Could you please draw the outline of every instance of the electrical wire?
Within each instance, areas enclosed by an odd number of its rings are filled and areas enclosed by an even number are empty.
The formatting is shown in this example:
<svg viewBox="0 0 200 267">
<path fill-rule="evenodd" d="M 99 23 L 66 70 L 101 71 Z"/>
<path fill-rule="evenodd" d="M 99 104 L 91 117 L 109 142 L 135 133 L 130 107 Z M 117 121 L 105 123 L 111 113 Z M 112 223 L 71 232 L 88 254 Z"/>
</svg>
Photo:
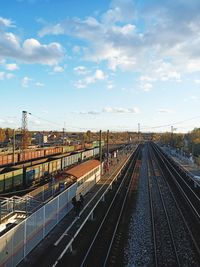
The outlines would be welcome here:
<svg viewBox="0 0 200 267">
<path fill-rule="evenodd" d="M 196 117 L 189 118 L 181 121 L 175 122 L 173 122 L 169 124 L 155 126 L 151 127 L 146 126 L 144 127 L 140 127 L 144 130 L 145 129 L 155 129 L 159 128 L 168 127 L 184 123 L 185 122 L 190 121 L 195 119 L 200 118 L 200 116 L 194 116 Z"/>
</svg>

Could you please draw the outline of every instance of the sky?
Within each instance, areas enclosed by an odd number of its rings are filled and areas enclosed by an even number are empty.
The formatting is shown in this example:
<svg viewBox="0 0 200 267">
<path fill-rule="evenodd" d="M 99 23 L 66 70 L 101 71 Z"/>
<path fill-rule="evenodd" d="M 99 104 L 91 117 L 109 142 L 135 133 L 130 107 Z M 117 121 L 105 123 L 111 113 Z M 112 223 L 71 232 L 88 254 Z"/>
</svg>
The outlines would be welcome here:
<svg viewBox="0 0 200 267">
<path fill-rule="evenodd" d="M 68 131 L 104 130 L 119 131 L 137 131 L 139 122 L 141 131 L 170 131 L 173 125 L 176 132 L 187 132 L 200 125 L 200 0 L 167 0 L 163 1 L 155 0 L 98 0 L 94 1 L 72 0 L 0 0 L 0 127 L 21 128 L 22 110 L 28 111 L 28 129 L 33 130 L 60 130 L 64 127 Z"/>
</svg>

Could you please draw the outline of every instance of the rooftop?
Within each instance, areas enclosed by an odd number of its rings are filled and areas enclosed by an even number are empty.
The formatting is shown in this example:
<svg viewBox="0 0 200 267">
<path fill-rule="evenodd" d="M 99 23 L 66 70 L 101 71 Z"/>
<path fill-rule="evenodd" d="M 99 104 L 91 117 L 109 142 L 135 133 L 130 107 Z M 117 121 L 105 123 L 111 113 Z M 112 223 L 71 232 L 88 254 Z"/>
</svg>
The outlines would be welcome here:
<svg viewBox="0 0 200 267">
<path fill-rule="evenodd" d="M 97 160 L 90 160 L 88 161 L 83 163 L 70 169 L 69 171 L 68 169 L 66 173 L 71 175 L 77 178 L 77 179 L 83 176 L 94 169 L 95 168 L 99 166 L 100 166 L 100 162 Z"/>
</svg>

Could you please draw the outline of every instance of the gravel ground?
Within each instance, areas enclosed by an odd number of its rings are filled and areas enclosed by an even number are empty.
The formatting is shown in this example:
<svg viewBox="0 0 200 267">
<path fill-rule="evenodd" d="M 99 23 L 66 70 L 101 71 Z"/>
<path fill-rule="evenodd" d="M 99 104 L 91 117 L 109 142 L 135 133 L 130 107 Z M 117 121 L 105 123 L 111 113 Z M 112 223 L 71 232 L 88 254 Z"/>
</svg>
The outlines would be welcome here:
<svg viewBox="0 0 200 267">
<path fill-rule="evenodd" d="M 149 201 L 148 184 L 147 173 L 148 171 L 147 166 L 147 162 L 146 147 L 144 147 L 142 154 L 142 164 L 141 169 L 138 186 L 138 192 L 136 201 L 135 205 L 135 209 L 132 213 L 129 227 L 127 244 L 125 245 L 124 252 L 124 266 L 153 266 L 153 246 L 152 242 L 151 221 Z"/>
<path fill-rule="evenodd" d="M 162 193 L 165 203 L 170 209 L 167 210 L 172 227 L 173 234 L 180 262 L 182 267 L 193 266 L 198 266 L 197 261 L 197 259 L 194 253 L 194 248 L 192 243 L 187 229 L 179 212 L 172 196 L 169 192 L 168 186 L 166 184 L 161 177 L 157 177 L 159 178 L 159 183 L 161 187 L 162 191 Z"/>
</svg>

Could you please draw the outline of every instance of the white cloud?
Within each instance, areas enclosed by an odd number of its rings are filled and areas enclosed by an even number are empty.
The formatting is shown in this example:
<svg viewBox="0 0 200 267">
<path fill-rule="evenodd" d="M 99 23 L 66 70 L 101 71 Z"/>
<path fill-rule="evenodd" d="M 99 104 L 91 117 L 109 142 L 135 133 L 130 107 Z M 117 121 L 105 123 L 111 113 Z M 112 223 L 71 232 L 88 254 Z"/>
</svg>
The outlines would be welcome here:
<svg viewBox="0 0 200 267">
<path fill-rule="evenodd" d="M 139 109 L 137 107 L 129 108 L 113 107 L 106 107 L 104 108 L 103 108 L 101 112 L 96 110 L 85 111 L 75 112 L 73 112 L 78 114 L 85 115 L 97 115 L 103 113 L 111 113 L 128 114 L 136 114 L 140 113 Z"/>
<path fill-rule="evenodd" d="M 129 23 L 129 24 L 121 26 L 105 24 L 105 23 L 97 21 L 94 17 L 89 17 L 83 20 L 76 18 L 59 23 L 59 25 L 52 26 L 50 25 L 44 28 L 40 31 L 39 35 L 42 36 L 49 34 L 58 34 L 59 32 L 54 30 L 61 27 L 62 27 L 62 34 L 72 35 L 80 39 L 88 41 L 89 45 L 89 49 L 84 50 L 85 55 L 85 59 L 97 62 L 105 60 L 108 61 L 108 66 L 114 70 L 118 67 L 120 67 L 125 70 L 135 68 L 136 64 L 136 56 L 132 54 L 133 46 L 131 43 L 136 38 L 135 25 Z M 80 49 L 77 50 L 80 52 Z"/>
<path fill-rule="evenodd" d="M 12 73 L 0 72 L 0 80 L 11 79 L 15 77 Z"/>
<path fill-rule="evenodd" d="M 6 79 L 11 79 L 15 77 L 15 75 L 11 73 L 7 73 L 6 75 Z"/>
<path fill-rule="evenodd" d="M 125 22 L 134 19 L 136 14 L 136 10 L 134 5 L 134 1 L 130 0 L 114 0 L 112 1 L 111 2 L 111 7 L 103 16 L 103 20 L 105 23 L 112 24 L 116 22 Z"/>
<path fill-rule="evenodd" d="M 194 59 L 190 60 L 186 66 L 187 66 L 189 72 L 199 72 L 200 70 L 200 59 Z"/>
<path fill-rule="evenodd" d="M 163 81 L 174 80 L 178 82 L 182 81 L 181 80 L 181 76 L 180 73 L 178 73 L 173 65 L 169 63 L 162 61 L 161 63 L 160 61 L 160 66 L 156 69 L 155 70 L 155 74 L 159 80 Z"/>
<path fill-rule="evenodd" d="M 106 79 L 107 77 L 103 71 L 99 69 L 97 69 L 93 75 L 89 76 L 87 76 L 84 78 L 75 82 L 74 86 L 77 88 L 85 88 L 89 85 L 97 82 L 98 81 L 102 81 Z"/>
<path fill-rule="evenodd" d="M 94 78 L 94 80 L 102 80 L 106 79 L 106 76 L 102 70 L 98 69 L 95 71 Z"/>
<path fill-rule="evenodd" d="M 57 73 L 61 73 L 64 72 L 64 68 L 60 66 L 55 66 L 53 69 L 53 71 Z"/>
<path fill-rule="evenodd" d="M 58 43 L 54 42 L 47 44 L 41 44 L 38 40 L 31 38 L 32 39 L 27 39 L 22 43 L 21 43 L 19 38 L 14 34 L 12 32 L 8 32 L 0 31 L 0 58 L 7 58 L 22 61 L 20 62 L 33 63 L 37 63 L 49 65 L 53 65 L 58 64 L 58 63 L 62 58 L 63 60 L 64 54 L 65 52 L 63 47 Z"/>
<path fill-rule="evenodd" d="M 36 82 L 35 85 L 38 87 L 44 87 L 45 85 L 45 84 L 40 82 Z"/>
<path fill-rule="evenodd" d="M 197 0 L 193 1 L 179 0 L 175 3 L 172 1 L 166 1 L 164 5 L 159 1 L 150 0 L 144 5 L 138 5 L 137 1 L 125 0 L 113 0 L 108 10 L 103 14 L 99 15 L 97 19 L 93 17 L 87 17 L 84 19 L 74 18 L 62 21 L 54 25 L 48 25 L 39 32 L 40 36 L 44 36 L 48 34 L 63 34 L 71 36 L 86 42 L 88 46 L 87 49 L 82 50 L 84 59 L 96 62 L 107 62 L 108 67 L 113 70 L 118 69 L 136 71 L 148 74 L 150 68 L 156 72 L 160 81 L 167 81 L 171 80 L 179 82 L 182 76 L 185 72 L 200 71 L 200 65 L 199 60 L 200 56 L 199 49 L 200 45 L 199 28 L 200 27 L 199 16 L 200 2 Z M 80 46 L 76 51 L 80 53 Z M 160 66 L 160 62 L 167 64 Z"/>
<path fill-rule="evenodd" d="M 0 72 L 0 80 L 4 80 L 5 78 L 5 72 Z"/>
<path fill-rule="evenodd" d="M 15 63 L 9 63 L 11 64 L 6 64 L 6 69 L 10 71 L 18 70 L 19 68 L 17 64 Z"/>
<path fill-rule="evenodd" d="M 194 83 L 199 84 L 200 84 L 200 79 L 196 79 L 195 78 Z"/>
<path fill-rule="evenodd" d="M 101 113 L 95 110 L 91 110 L 89 111 L 83 111 L 79 112 L 79 114 L 84 115 L 97 115 Z"/>
<path fill-rule="evenodd" d="M 153 85 L 150 83 L 144 82 L 146 83 L 141 83 L 140 87 L 143 91 L 148 92 L 153 88 Z"/>
<path fill-rule="evenodd" d="M 156 111 L 159 113 L 168 113 L 166 114 L 171 113 L 172 113 L 172 110 L 168 109 L 160 109 Z"/>
<path fill-rule="evenodd" d="M 41 125 L 41 121 L 37 119 L 32 120 L 34 119 L 30 119 L 29 121 L 30 125 L 34 126 L 38 126 Z"/>
<path fill-rule="evenodd" d="M 84 66 L 78 66 L 74 68 L 74 72 L 78 74 L 79 75 L 84 75 L 88 73 L 89 72 L 87 68 Z"/>
<path fill-rule="evenodd" d="M 30 83 L 32 80 L 32 79 L 26 76 L 22 78 L 24 79 L 21 80 L 21 83 L 22 87 L 28 88 Z"/>
<path fill-rule="evenodd" d="M 140 76 L 139 80 L 141 81 L 139 82 L 151 82 L 156 81 L 156 79 L 150 76 L 145 75 L 141 75 L 143 76 Z"/>
<path fill-rule="evenodd" d="M 114 107 L 115 108 L 111 107 L 105 107 L 103 110 L 104 113 L 122 113 L 120 114 L 129 113 L 137 114 L 139 113 L 139 109 L 136 107 L 132 108 L 128 108 Z"/>
<path fill-rule="evenodd" d="M 9 127 L 18 127 L 18 126 L 20 122 L 19 118 L 18 118 L 15 116 L 7 116 L 3 118 L 0 118 L 0 123 L 1 127 L 6 128 L 8 127 L 9 124 Z"/>
<path fill-rule="evenodd" d="M 198 101 L 199 99 L 199 97 L 198 96 L 194 96 L 194 95 L 189 98 L 194 101 Z"/>
<path fill-rule="evenodd" d="M 1 26 L 6 27 L 15 27 L 14 22 L 11 20 L 6 18 L 0 17 L 0 28 Z"/>
<path fill-rule="evenodd" d="M 113 82 L 114 81 L 108 81 L 107 88 L 108 90 L 112 90 L 115 86 Z"/>
</svg>

